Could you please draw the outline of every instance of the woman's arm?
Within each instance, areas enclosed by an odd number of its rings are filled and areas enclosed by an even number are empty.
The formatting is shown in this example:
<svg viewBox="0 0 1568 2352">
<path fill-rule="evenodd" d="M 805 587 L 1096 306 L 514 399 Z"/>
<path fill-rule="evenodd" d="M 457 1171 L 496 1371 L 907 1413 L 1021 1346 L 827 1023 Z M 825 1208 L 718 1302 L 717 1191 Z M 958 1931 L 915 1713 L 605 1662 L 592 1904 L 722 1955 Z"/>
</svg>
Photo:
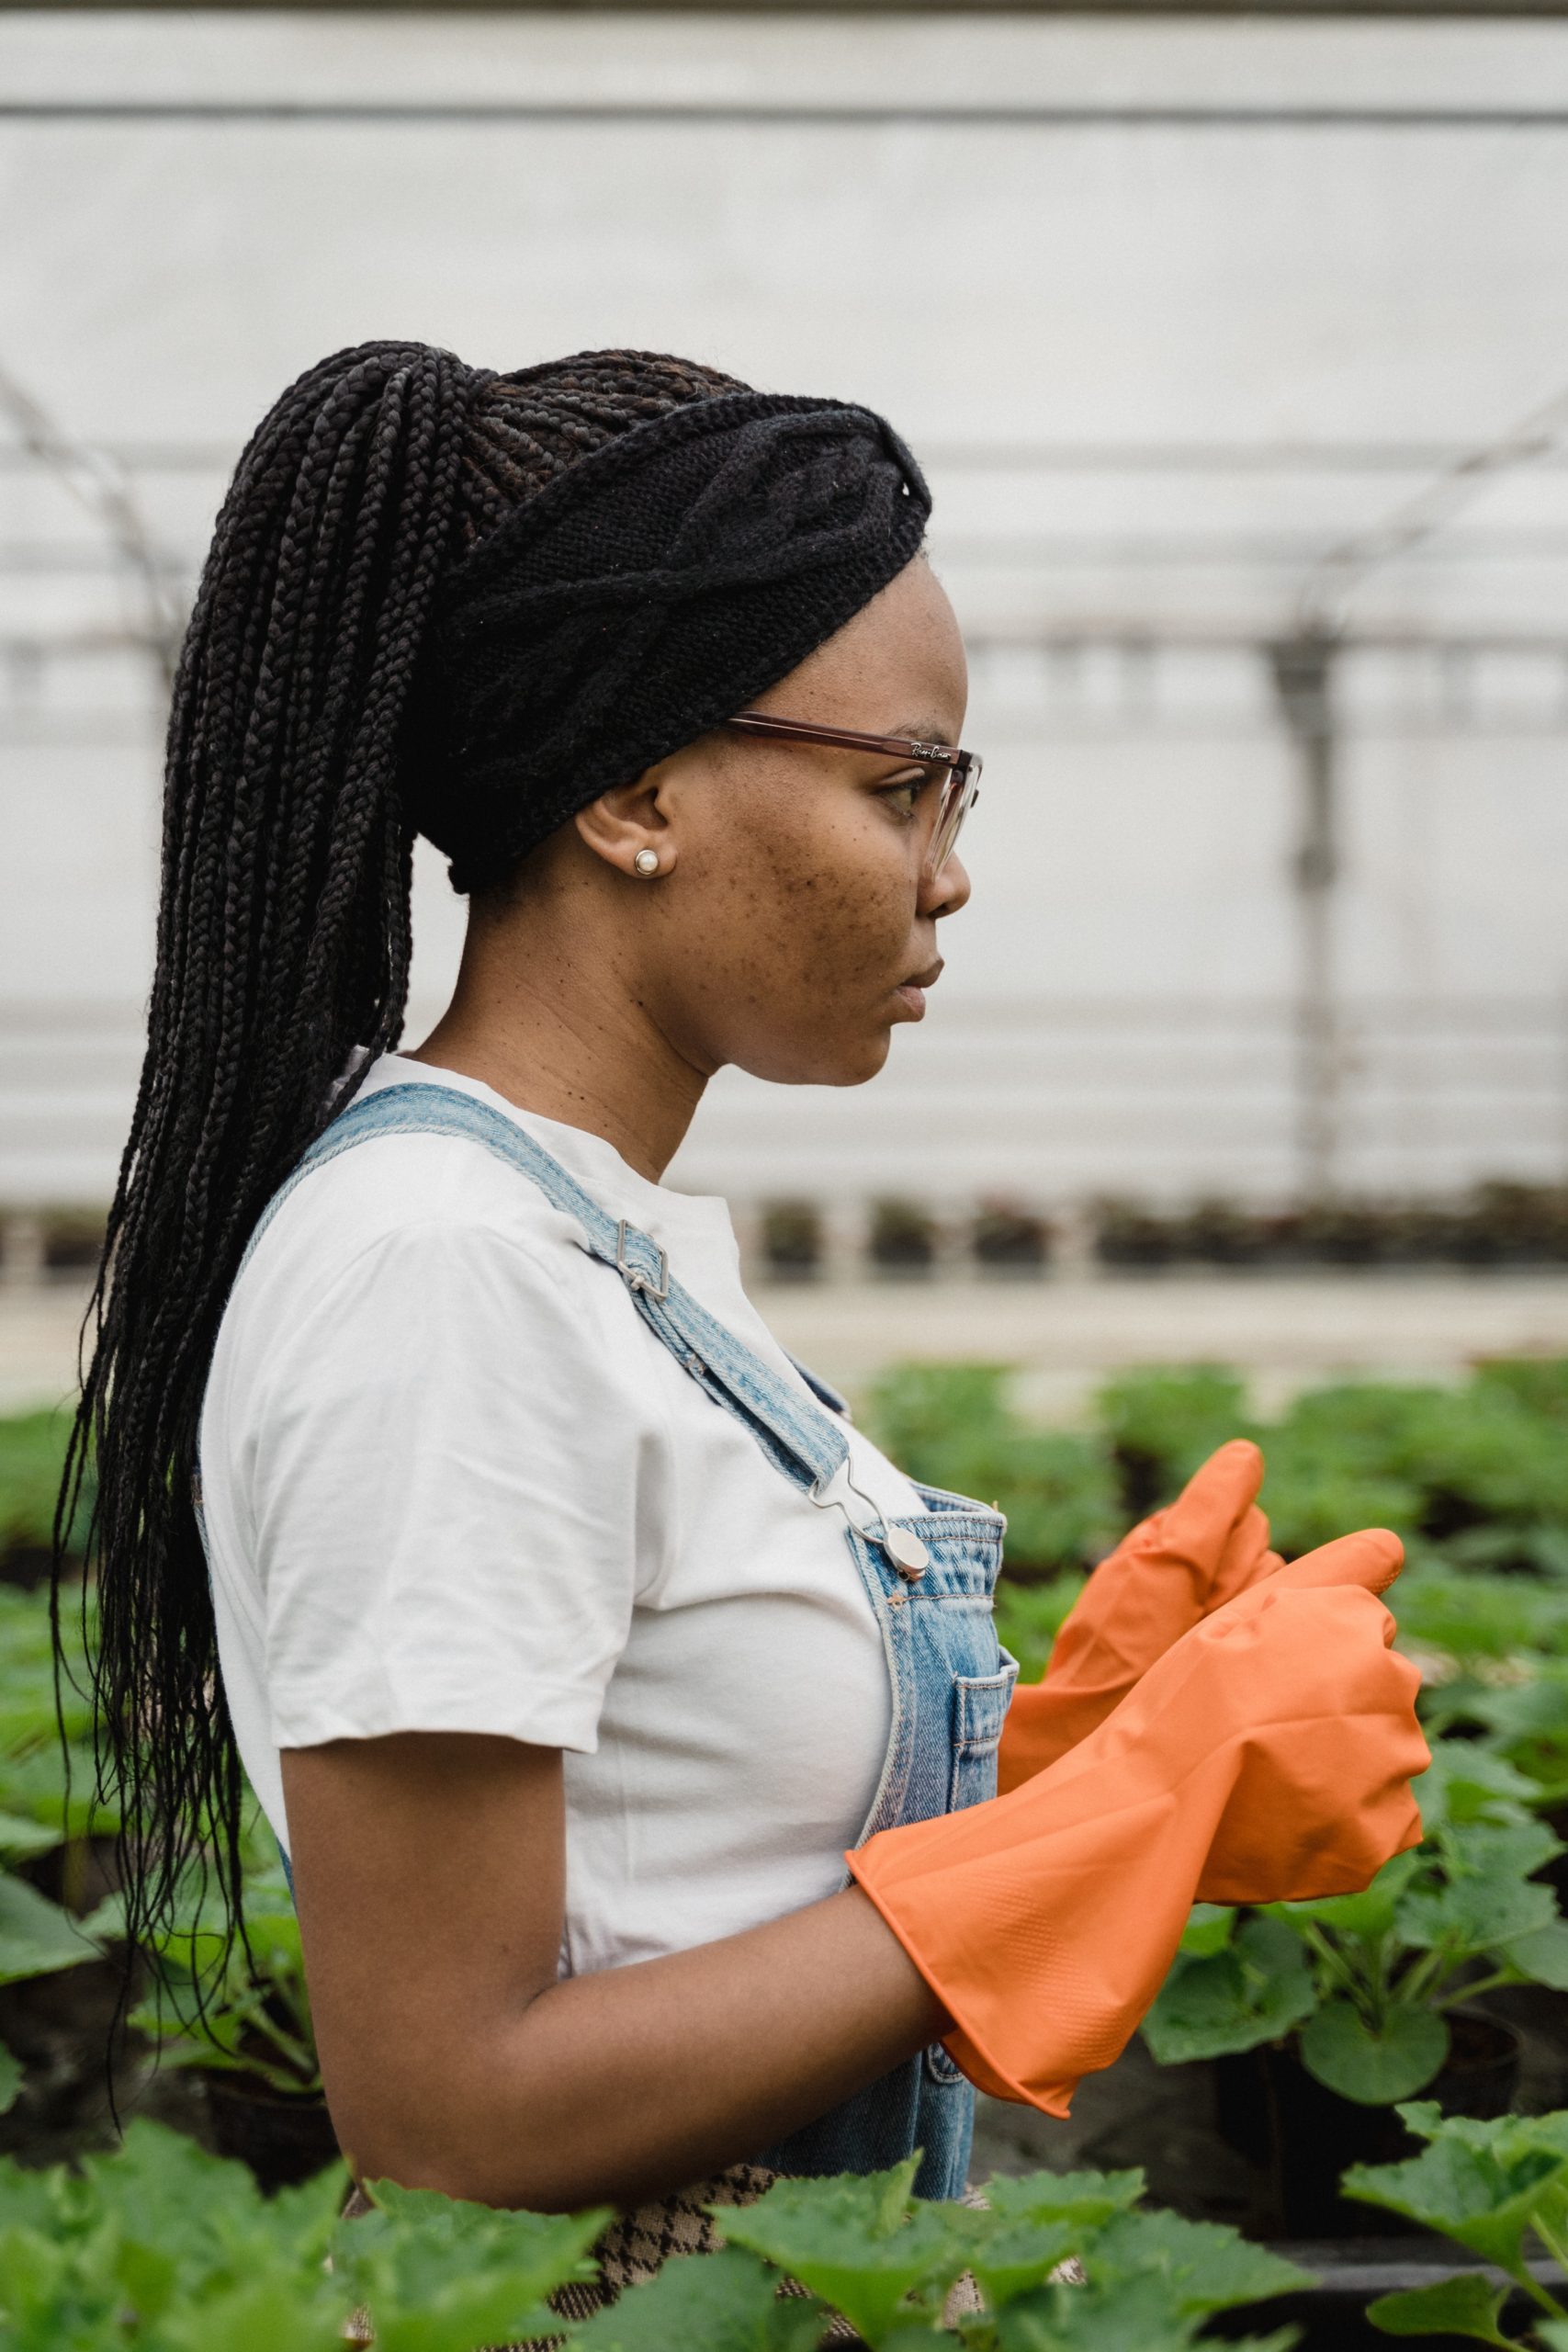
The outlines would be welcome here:
<svg viewBox="0 0 1568 2352">
<path fill-rule="evenodd" d="M 564 1908 L 565 1835 L 560 1753 L 489 1736 L 405 1734 L 287 1751 L 282 1759 L 290 1844 L 316 2031 L 333 2121 L 355 2171 L 500 2205 L 561 2211 L 606 2199 L 626 2206 L 712 2175 L 822 2113 L 945 2031 L 949 2018 L 869 1900 L 854 1888 L 757 1928 L 675 1955 L 557 1983 Z"/>
</svg>

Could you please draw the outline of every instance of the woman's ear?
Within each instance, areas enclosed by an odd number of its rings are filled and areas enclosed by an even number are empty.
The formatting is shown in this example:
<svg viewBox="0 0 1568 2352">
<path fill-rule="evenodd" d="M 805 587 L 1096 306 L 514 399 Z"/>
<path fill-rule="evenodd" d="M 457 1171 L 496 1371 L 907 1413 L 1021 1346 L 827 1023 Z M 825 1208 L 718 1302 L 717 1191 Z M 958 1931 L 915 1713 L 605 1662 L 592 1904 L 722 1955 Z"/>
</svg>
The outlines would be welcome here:
<svg viewBox="0 0 1568 2352">
<path fill-rule="evenodd" d="M 633 879 L 655 879 L 671 872 L 676 861 L 674 830 L 668 806 L 668 761 L 655 764 L 632 782 L 612 788 L 578 812 L 573 821 L 583 842 L 605 862 Z"/>
</svg>

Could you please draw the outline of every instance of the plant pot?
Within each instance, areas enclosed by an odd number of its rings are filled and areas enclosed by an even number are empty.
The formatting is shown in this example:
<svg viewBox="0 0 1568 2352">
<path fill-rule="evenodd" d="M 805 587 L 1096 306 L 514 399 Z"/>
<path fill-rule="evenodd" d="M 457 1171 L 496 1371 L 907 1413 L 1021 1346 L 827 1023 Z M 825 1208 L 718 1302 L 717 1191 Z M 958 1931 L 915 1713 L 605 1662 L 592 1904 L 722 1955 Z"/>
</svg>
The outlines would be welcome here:
<svg viewBox="0 0 1568 2352">
<path fill-rule="evenodd" d="M 1302 2064 L 1293 2039 L 1220 2059 L 1215 2064 L 1217 2123 L 1224 2141 L 1263 2169 L 1270 2184 L 1271 2226 L 1291 2239 L 1386 2235 L 1402 2228 L 1396 2216 L 1339 2196 L 1338 2178 L 1350 2165 L 1399 2163 L 1416 2151 L 1393 2106 L 1365 2106 L 1345 2099 L 1317 2081 Z M 1436 2101 L 1444 2113 L 1491 2118 L 1509 2111 L 1519 2074 L 1520 2038 L 1512 2028 L 1494 2018 L 1461 2011 L 1450 2018 L 1453 2047 L 1442 2071 L 1419 2096 Z"/>
<path fill-rule="evenodd" d="M 318 2096 L 290 2097 L 276 2092 L 254 2075 L 201 2071 L 214 2144 L 219 2154 L 245 2163 L 265 2192 L 306 2181 L 340 2159 L 340 2153 L 324 2099 Z"/>
<path fill-rule="evenodd" d="M 0 1550 L 0 1583 L 24 1590 L 35 1590 L 48 1580 L 51 1568 L 51 1552 L 48 1545 L 17 1542 Z"/>
</svg>

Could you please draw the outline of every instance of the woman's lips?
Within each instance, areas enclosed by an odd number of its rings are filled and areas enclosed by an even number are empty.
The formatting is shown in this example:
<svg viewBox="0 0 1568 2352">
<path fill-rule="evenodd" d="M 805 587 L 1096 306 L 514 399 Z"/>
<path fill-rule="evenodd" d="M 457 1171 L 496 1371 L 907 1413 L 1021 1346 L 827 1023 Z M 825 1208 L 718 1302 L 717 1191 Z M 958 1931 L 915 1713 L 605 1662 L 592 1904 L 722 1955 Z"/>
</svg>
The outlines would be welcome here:
<svg viewBox="0 0 1568 2352">
<path fill-rule="evenodd" d="M 933 964 L 897 987 L 894 992 L 909 1007 L 912 1016 L 917 1019 L 923 1017 L 926 1008 L 926 992 L 935 983 L 943 969 L 943 959 L 938 957 Z"/>
</svg>

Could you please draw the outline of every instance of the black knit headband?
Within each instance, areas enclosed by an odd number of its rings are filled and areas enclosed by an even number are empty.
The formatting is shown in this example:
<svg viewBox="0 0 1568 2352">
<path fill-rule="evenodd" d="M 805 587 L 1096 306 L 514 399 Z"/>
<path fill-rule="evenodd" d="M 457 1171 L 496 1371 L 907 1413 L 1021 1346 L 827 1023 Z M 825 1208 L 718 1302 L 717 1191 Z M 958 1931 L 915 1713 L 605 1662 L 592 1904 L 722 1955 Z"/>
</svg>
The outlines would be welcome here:
<svg viewBox="0 0 1568 2352">
<path fill-rule="evenodd" d="M 456 890 L 482 888 L 581 808 L 747 706 L 859 611 L 918 551 L 931 509 L 930 493 L 916 461 L 886 420 L 860 406 L 745 390 L 696 401 L 626 432 L 571 466 L 510 515 L 446 576 L 434 616 L 424 746 L 416 765 L 411 819 L 449 858 Z"/>
</svg>

